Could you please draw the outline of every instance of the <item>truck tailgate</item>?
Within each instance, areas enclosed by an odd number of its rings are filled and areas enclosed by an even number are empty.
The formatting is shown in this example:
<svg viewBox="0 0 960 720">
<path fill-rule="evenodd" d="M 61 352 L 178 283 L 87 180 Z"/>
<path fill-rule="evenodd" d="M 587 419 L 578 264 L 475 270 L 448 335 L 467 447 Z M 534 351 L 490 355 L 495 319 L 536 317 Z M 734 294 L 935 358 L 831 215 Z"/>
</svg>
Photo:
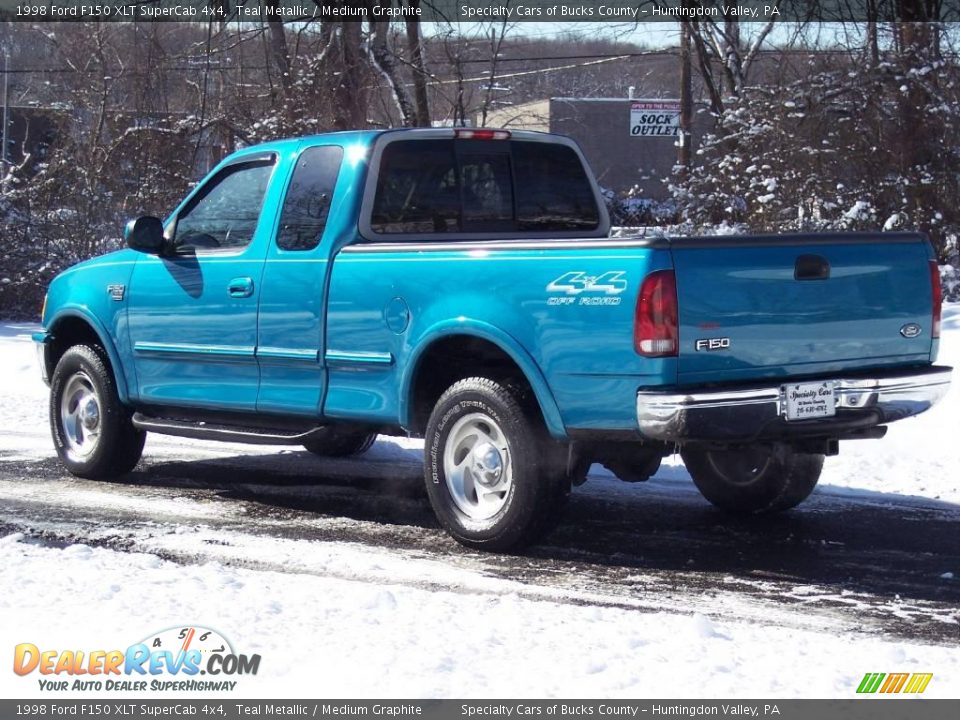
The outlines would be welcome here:
<svg viewBox="0 0 960 720">
<path fill-rule="evenodd" d="M 673 241 L 672 250 L 677 282 L 680 345 L 678 379 L 681 384 L 823 374 L 928 362 L 931 350 L 932 301 L 928 243 L 922 235 L 849 235 L 837 236 L 784 236 L 741 238 L 690 238 Z"/>
</svg>

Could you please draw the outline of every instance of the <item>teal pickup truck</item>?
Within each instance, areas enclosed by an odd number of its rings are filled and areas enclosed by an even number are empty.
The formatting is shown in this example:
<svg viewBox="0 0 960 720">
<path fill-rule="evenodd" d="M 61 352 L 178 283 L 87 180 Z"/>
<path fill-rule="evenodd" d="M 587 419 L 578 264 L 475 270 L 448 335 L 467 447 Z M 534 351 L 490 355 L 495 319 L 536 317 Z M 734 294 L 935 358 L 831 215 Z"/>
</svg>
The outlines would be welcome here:
<svg viewBox="0 0 960 720">
<path fill-rule="evenodd" d="M 939 277 L 930 244 L 921 234 L 897 233 L 694 238 L 612 237 L 600 191 L 575 143 L 558 135 L 483 129 L 402 130 L 328 134 L 249 147 L 231 155 L 202 180 L 165 221 L 145 215 L 127 224 L 126 249 L 70 267 L 51 283 L 37 337 L 44 375 L 51 388 L 50 419 L 56 450 L 70 473 L 90 479 L 129 473 L 139 461 L 147 432 L 216 440 L 299 445 L 323 457 L 360 454 L 381 434 L 424 437 L 426 491 L 440 524 L 459 541 L 474 548 L 505 549 L 530 541 L 543 531 L 594 461 L 630 482 L 650 478 L 663 457 L 678 450 L 702 495 L 722 509 L 750 513 L 788 509 L 808 497 L 840 440 L 882 437 L 888 423 L 926 411 L 947 392 L 951 369 L 936 366 L 940 316 Z"/>
</svg>

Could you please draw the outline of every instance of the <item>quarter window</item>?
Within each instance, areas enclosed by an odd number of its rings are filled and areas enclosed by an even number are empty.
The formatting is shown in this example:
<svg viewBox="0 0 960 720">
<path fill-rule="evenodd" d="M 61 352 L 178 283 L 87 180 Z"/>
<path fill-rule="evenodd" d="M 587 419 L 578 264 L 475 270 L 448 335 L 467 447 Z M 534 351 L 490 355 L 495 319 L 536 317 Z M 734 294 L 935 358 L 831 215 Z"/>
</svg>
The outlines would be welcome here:
<svg viewBox="0 0 960 720">
<path fill-rule="evenodd" d="M 277 246 L 284 250 L 301 251 L 314 249 L 319 244 L 327 219 L 343 155 L 342 147 L 332 145 L 307 148 L 302 152 L 297 162 L 283 205 L 277 238 Z"/>
</svg>

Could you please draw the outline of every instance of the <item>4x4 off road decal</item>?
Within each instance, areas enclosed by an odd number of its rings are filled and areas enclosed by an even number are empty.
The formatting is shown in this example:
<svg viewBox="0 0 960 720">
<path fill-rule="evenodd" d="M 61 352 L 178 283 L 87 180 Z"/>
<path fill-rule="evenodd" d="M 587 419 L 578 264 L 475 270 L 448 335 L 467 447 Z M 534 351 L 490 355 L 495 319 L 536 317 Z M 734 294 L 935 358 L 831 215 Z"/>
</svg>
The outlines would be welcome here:
<svg viewBox="0 0 960 720">
<path fill-rule="evenodd" d="M 547 284 L 546 291 L 555 294 L 548 297 L 548 305 L 602 305 L 606 306 L 619 305 L 622 299 L 618 296 L 627 289 L 626 271 L 610 271 L 595 275 L 580 271 L 566 273 Z"/>
</svg>

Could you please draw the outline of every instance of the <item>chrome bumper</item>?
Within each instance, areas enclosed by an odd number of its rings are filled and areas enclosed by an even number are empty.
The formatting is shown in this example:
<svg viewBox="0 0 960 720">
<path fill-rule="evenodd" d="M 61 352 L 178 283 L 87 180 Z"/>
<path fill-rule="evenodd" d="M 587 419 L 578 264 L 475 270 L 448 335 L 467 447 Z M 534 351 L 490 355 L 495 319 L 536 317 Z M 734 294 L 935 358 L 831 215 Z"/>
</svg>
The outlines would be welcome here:
<svg viewBox="0 0 960 720">
<path fill-rule="evenodd" d="M 47 370 L 46 353 L 47 345 L 52 338 L 51 335 L 45 332 L 38 332 L 32 334 L 32 339 L 35 344 L 42 379 L 45 384 L 49 385 L 49 379 Z"/>
<path fill-rule="evenodd" d="M 648 439 L 669 442 L 703 441 L 730 442 L 822 435 L 841 435 L 846 432 L 884 424 L 922 413 L 942 399 L 949 389 L 952 368 L 935 366 L 922 370 L 888 374 L 882 377 L 844 378 L 814 378 L 809 381 L 834 380 L 836 389 L 836 417 L 787 422 L 781 384 L 705 391 L 678 392 L 638 391 L 637 415 L 640 433 Z"/>
</svg>

